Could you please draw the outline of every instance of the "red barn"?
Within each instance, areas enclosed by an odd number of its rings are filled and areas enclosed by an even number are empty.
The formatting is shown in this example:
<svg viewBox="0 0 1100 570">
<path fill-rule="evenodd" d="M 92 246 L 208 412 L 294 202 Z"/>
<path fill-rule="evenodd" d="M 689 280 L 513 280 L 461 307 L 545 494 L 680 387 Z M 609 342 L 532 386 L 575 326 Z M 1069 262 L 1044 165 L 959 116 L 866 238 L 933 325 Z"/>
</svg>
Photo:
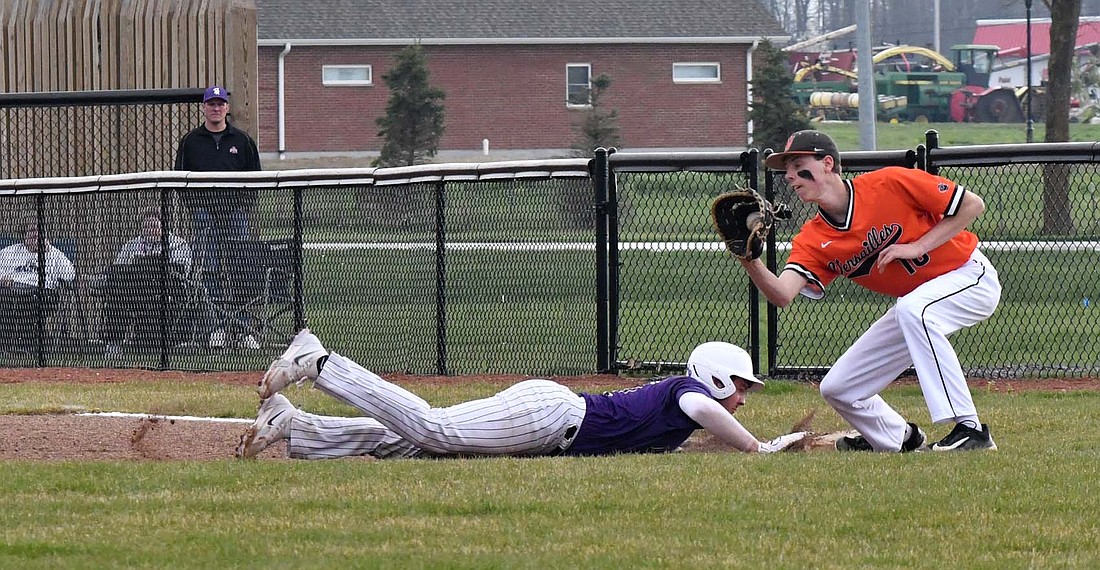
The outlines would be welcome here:
<svg viewBox="0 0 1100 570">
<path fill-rule="evenodd" d="M 1004 19 L 1000 20 L 978 20 L 973 43 L 999 46 L 1000 65 L 994 65 L 994 72 L 990 80 L 991 86 L 1024 86 L 1027 82 L 1025 62 L 1027 57 L 1027 21 L 1023 19 Z M 1032 85 L 1038 85 L 1047 79 L 1047 68 L 1050 52 L 1050 18 L 1032 18 L 1031 25 Z M 1089 49 L 1100 45 L 1100 18 L 1080 16 L 1075 45 L 1079 53 L 1087 53 Z"/>
</svg>

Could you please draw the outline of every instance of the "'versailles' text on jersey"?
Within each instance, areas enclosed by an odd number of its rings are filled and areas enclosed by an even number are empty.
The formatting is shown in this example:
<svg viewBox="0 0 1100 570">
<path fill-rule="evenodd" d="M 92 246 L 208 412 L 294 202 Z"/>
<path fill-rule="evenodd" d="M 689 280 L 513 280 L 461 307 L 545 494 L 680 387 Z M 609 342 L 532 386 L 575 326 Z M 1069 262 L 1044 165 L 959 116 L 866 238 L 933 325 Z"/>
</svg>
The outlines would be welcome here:
<svg viewBox="0 0 1100 570">
<path fill-rule="evenodd" d="M 564 455 L 598 455 L 616 453 L 657 453 L 675 451 L 700 426 L 682 411 L 678 403 L 680 396 L 687 392 L 698 392 L 710 397 L 704 385 L 691 377 L 679 376 L 659 380 L 640 386 L 602 394 L 581 394 L 586 403 L 584 418 L 576 438 Z"/>
<path fill-rule="evenodd" d="M 809 298 L 824 297 L 824 288 L 838 276 L 844 276 L 866 289 L 894 297 L 903 296 L 929 280 L 961 267 L 975 250 L 978 238 L 965 229 L 943 244 L 917 259 L 892 261 L 881 274 L 875 265 L 881 252 L 891 245 L 915 242 L 946 216 L 955 216 L 966 193 L 963 187 L 949 180 L 917 169 L 891 167 L 860 175 L 845 182 L 849 193 L 849 206 L 844 219 L 832 220 L 823 212 L 806 222 L 793 240 L 791 253 L 784 270 L 796 272 L 809 281 L 801 293 Z"/>
</svg>

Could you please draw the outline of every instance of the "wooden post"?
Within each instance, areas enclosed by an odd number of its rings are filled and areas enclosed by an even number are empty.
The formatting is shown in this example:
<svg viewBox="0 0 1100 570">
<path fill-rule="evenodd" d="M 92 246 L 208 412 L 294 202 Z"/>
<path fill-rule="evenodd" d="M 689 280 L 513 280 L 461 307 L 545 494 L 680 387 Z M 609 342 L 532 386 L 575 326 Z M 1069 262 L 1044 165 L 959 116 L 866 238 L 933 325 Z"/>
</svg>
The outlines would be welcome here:
<svg viewBox="0 0 1100 570">
<path fill-rule="evenodd" d="M 225 80 L 232 95 L 232 110 L 235 126 L 249 133 L 254 139 L 258 139 L 258 80 L 256 8 L 252 0 L 227 0 L 227 17 L 223 20 L 225 25 Z"/>
</svg>

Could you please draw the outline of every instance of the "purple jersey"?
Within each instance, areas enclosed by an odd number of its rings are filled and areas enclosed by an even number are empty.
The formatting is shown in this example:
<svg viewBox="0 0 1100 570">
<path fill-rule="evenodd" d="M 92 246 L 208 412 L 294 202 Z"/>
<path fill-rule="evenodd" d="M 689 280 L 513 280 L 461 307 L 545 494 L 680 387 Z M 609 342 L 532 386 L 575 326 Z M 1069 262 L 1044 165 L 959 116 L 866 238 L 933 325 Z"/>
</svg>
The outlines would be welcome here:
<svg viewBox="0 0 1100 570">
<path fill-rule="evenodd" d="M 600 455 L 618 453 L 662 453 L 676 450 L 700 426 L 680 409 L 678 402 L 681 395 L 687 392 L 698 392 L 710 397 L 705 385 L 690 377 L 678 376 L 659 380 L 641 386 L 600 394 L 581 394 L 586 403 L 586 410 L 578 435 L 563 455 Z"/>
</svg>

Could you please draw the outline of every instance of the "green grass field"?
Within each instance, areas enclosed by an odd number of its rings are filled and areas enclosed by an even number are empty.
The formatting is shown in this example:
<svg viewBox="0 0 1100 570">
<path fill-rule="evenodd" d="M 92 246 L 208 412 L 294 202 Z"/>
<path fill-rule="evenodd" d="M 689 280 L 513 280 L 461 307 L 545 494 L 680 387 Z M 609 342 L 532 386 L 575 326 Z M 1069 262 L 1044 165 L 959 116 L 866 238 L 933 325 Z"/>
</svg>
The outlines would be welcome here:
<svg viewBox="0 0 1100 570">
<path fill-rule="evenodd" d="M 925 132 L 931 129 L 938 131 L 941 147 L 953 146 L 1027 143 L 1026 124 L 968 123 L 880 123 L 876 125 L 877 150 L 910 149 L 925 143 Z M 819 122 L 812 124 L 812 128 L 828 133 L 836 142 L 841 151 L 863 150 L 860 145 L 859 124 L 852 122 Z M 1100 141 L 1100 125 L 1073 123 L 1070 127 L 1070 142 L 1089 142 Z M 1033 142 L 1044 142 L 1046 124 L 1036 120 L 1033 124 Z"/>
<path fill-rule="evenodd" d="M 1100 433 L 1093 429 L 1100 392 L 976 389 L 975 399 L 1001 450 L 987 453 L 898 455 L 817 453 L 752 456 L 729 453 L 573 458 L 364 461 L 2 461 L 0 568 L 573 568 L 592 569 L 657 568 L 1100 568 L 1100 477 Z M 448 258 L 448 354 L 451 372 L 588 370 L 594 341 L 593 252 L 469 251 Z M 306 250 L 306 315 L 330 347 L 344 350 L 373 369 L 429 372 L 435 349 L 435 260 L 426 250 Z M 1099 365 L 1100 312 L 1081 301 L 1100 296 L 1089 268 L 1094 252 L 1062 252 L 1054 239 L 1049 250 L 991 252 L 1005 285 L 1005 298 L 994 318 L 953 338 L 966 365 L 1020 372 Z M 684 358 L 684 349 L 715 336 L 739 342 L 747 329 L 747 281 L 735 262 L 719 252 L 627 252 L 623 254 L 622 357 Z M 0 414 L 46 414 L 74 408 L 243 419 L 255 413 L 255 395 L 247 386 L 166 380 L 110 384 L 0 383 Z M 582 242 L 592 239 L 559 204 L 556 185 L 500 184 L 461 186 L 450 221 L 455 241 Z M 714 241 L 705 205 L 728 176 L 679 173 L 624 176 L 623 241 Z M 840 282 L 820 304 L 801 300 L 781 314 L 780 357 L 785 365 L 828 365 L 889 303 Z M 368 217 L 358 195 L 320 190 L 307 195 L 308 242 L 430 242 L 428 229 L 390 217 Z M 978 229 L 985 239 L 1038 241 L 1035 169 L 1015 166 L 962 174 L 991 204 Z M 786 431 L 810 409 L 819 412 L 813 427 L 823 432 L 846 427 L 809 384 L 772 380 L 736 416 L 764 440 Z M 943 145 L 1024 142 L 1023 125 L 909 125 L 879 125 L 879 149 L 910 148 L 924 142 L 924 129 L 937 128 Z M 1099 226 L 1094 171 L 1081 168 L 1072 188 L 1079 239 L 1095 239 Z M 408 387 L 439 406 L 493 394 L 504 385 L 456 378 L 454 383 Z M 931 425 L 917 386 L 889 387 L 885 399 L 937 439 L 949 429 Z M 314 390 L 290 389 L 292 401 L 312 412 L 339 415 L 352 411 Z M 822 123 L 844 150 L 858 150 L 856 125 Z M 260 370 L 274 355 L 265 353 L 208 365 Z M 1073 125 L 1074 140 L 1098 140 L 1100 126 Z M 425 206 L 415 201 L 385 206 L 408 214 Z M 285 219 L 271 213 L 272 227 L 286 232 Z"/>
<path fill-rule="evenodd" d="M 982 389 L 974 397 L 1001 450 L 996 452 L 897 455 L 813 453 L 766 456 L 714 453 L 578 458 L 364 461 L 0 462 L 4 531 L 0 546 L 0 566 L 12 568 L 686 568 L 1094 568 L 1100 565 L 1100 483 L 1095 474 L 1100 455 L 1100 433 L 1091 429 L 1100 392 L 1000 392 Z M 107 386 L 0 384 L 0 413 L 56 409 L 64 405 L 123 411 L 245 417 L 253 413 L 256 396 L 247 388 L 217 384 L 144 382 Z M 736 416 L 762 438 L 782 433 L 809 408 L 819 412 L 814 428 L 824 431 L 843 426 L 809 385 L 773 381 Z M 885 396 L 896 408 L 938 438 L 948 429 L 930 426 L 918 388 L 905 386 L 887 389 Z M 444 405 L 491 393 L 501 386 L 483 383 L 459 384 L 422 391 L 433 404 Z M 291 398 L 309 411 L 337 414 L 348 411 L 314 390 L 293 390 Z"/>
</svg>

